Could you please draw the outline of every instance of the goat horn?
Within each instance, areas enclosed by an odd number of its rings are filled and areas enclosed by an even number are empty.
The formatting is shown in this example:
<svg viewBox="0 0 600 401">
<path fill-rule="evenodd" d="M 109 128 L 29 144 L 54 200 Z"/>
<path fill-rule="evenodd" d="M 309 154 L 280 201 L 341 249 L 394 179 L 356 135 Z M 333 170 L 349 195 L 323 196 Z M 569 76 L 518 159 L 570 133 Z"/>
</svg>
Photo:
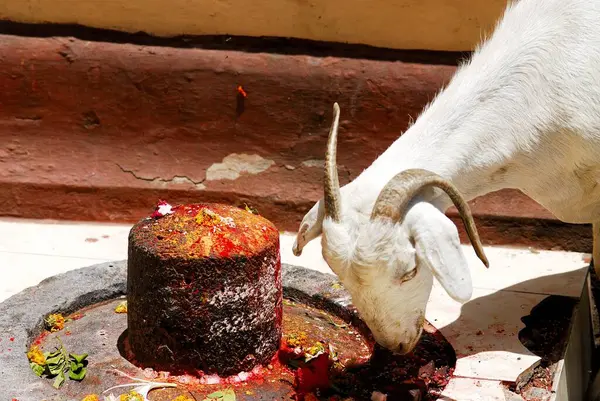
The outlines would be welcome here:
<svg viewBox="0 0 600 401">
<path fill-rule="evenodd" d="M 334 103 L 333 108 L 333 121 L 330 130 L 328 140 L 325 164 L 324 187 L 324 197 L 325 215 L 330 217 L 334 222 L 340 222 L 340 213 L 341 208 L 340 201 L 340 189 L 339 182 L 336 159 L 337 138 L 337 134 L 339 123 L 340 109 L 338 103 Z"/>
<path fill-rule="evenodd" d="M 396 223 L 403 220 L 409 205 L 413 198 L 428 188 L 435 187 L 442 189 L 450 198 L 458 210 L 472 245 L 477 255 L 487 268 L 489 263 L 483 249 L 469 206 L 457 189 L 451 182 L 432 172 L 421 169 L 410 169 L 401 172 L 392 178 L 386 185 L 380 193 L 375 203 L 371 216 L 371 220 L 380 217 L 387 217 Z"/>
</svg>

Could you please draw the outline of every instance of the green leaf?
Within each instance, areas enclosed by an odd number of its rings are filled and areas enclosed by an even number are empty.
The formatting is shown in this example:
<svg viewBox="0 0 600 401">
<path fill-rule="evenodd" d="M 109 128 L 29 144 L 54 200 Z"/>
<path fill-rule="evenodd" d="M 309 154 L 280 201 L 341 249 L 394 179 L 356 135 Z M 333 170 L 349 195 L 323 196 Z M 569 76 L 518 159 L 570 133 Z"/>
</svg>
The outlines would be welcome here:
<svg viewBox="0 0 600 401">
<path fill-rule="evenodd" d="M 41 377 L 45 371 L 46 370 L 45 366 L 40 365 L 34 362 L 30 362 L 30 366 L 33 372 L 39 377 Z"/>
<path fill-rule="evenodd" d="M 83 363 L 85 359 L 89 356 L 88 355 L 87 353 L 81 354 L 77 354 L 71 353 L 68 355 L 78 363 Z"/>
<path fill-rule="evenodd" d="M 214 392 L 208 395 L 207 396 L 203 401 L 236 401 L 236 397 L 235 393 L 233 389 L 229 388 L 229 389 Z"/>
<path fill-rule="evenodd" d="M 64 373 L 65 372 L 61 372 L 56 378 L 53 384 L 53 387 L 57 389 L 59 389 L 64 383 L 66 379 Z"/>
<path fill-rule="evenodd" d="M 336 323 L 332 318 L 328 316 L 328 319 L 329 323 L 338 328 L 347 328 L 348 326 L 348 325 L 344 323 L 340 324 Z"/>
<path fill-rule="evenodd" d="M 51 353 L 50 357 L 46 358 L 47 364 L 50 365 L 55 365 L 62 364 L 64 361 L 64 356 L 61 354 L 54 356 Z"/>
<path fill-rule="evenodd" d="M 62 373 L 64 378 L 64 371 L 67 362 L 65 357 L 65 353 L 62 346 L 47 356 L 46 363 L 51 376 L 58 375 Z"/>
<path fill-rule="evenodd" d="M 82 364 L 80 370 L 71 370 L 69 373 L 69 378 L 73 380 L 79 381 L 83 380 L 86 375 L 87 371 L 87 370 Z"/>
<path fill-rule="evenodd" d="M 58 364 L 47 364 L 48 369 L 51 375 L 54 376 L 64 372 L 66 366 L 65 362 L 62 362 Z"/>
<path fill-rule="evenodd" d="M 76 372 L 85 367 L 83 363 L 78 363 L 74 361 L 71 361 L 70 364 L 70 371 Z"/>
<path fill-rule="evenodd" d="M 58 367 L 63 366 L 64 365 L 64 361 L 60 360 L 52 359 L 54 360 L 47 360 L 47 366 L 49 366 L 49 368 Z"/>
<path fill-rule="evenodd" d="M 44 353 L 46 359 L 50 359 L 63 356 L 62 355 L 62 353 L 60 349 L 58 349 L 51 353 L 47 352 Z"/>
<path fill-rule="evenodd" d="M 235 393 L 233 389 L 229 389 L 224 393 L 226 393 L 224 397 L 223 396 L 223 401 L 236 401 L 236 397 Z"/>
</svg>

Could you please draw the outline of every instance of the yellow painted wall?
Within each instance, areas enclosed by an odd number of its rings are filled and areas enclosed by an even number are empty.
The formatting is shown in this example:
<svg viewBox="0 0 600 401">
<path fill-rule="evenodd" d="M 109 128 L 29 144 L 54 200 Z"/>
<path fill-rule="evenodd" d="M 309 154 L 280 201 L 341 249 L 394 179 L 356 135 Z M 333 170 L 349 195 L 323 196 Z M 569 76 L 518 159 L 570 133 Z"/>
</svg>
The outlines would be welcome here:
<svg viewBox="0 0 600 401">
<path fill-rule="evenodd" d="M 470 50 L 478 43 L 483 32 L 489 32 L 507 4 L 505 0 L 256 0 L 0 0 L 0 18 L 20 22 L 36 23 L 40 22 L 75 23 L 91 27 L 114 29 L 129 32 L 143 31 L 158 36 L 173 36 L 182 34 L 197 35 L 211 34 L 290 37 L 326 41 L 357 43 L 399 49 L 458 50 Z"/>
</svg>

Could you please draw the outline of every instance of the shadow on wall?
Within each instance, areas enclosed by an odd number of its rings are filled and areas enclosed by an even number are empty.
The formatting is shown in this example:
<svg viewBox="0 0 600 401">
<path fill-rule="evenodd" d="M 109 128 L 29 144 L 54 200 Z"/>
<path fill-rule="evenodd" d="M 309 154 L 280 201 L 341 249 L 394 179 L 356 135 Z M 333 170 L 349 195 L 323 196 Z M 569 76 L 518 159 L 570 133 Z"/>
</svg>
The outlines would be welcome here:
<svg viewBox="0 0 600 401">
<path fill-rule="evenodd" d="M 97 42 L 128 43 L 146 46 L 154 46 L 180 48 L 197 48 L 217 50 L 237 50 L 252 53 L 268 53 L 292 55 L 311 55 L 319 57 L 339 57 L 359 59 L 386 60 L 386 61 L 457 66 L 470 58 L 472 51 L 399 50 L 360 44 L 350 44 L 339 42 L 332 42 L 293 38 L 275 37 L 258 37 L 223 35 L 183 35 L 169 38 L 153 36 L 144 32 L 130 33 L 107 29 L 90 27 L 74 24 L 57 24 L 45 23 L 35 24 L 6 21 L 0 21 L 0 33 L 7 35 L 13 35 L 27 37 L 73 37 L 84 41 Z"/>
</svg>

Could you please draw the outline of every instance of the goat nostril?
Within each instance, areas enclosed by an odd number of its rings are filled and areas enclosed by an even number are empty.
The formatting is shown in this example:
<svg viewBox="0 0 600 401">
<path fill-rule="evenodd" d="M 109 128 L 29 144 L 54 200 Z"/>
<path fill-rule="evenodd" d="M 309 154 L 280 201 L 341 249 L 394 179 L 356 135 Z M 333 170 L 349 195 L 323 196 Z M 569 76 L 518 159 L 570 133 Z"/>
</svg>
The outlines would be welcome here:
<svg viewBox="0 0 600 401">
<path fill-rule="evenodd" d="M 301 255 L 302 253 L 302 251 L 300 247 L 296 242 L 293 246 L 292 251 L 293 255 L 297 257 Z"/>
<path fill-rule="evenodd" d="M 404 355 L 408 353 L 408 349 L 409 349 L 408 345 L 407 345 L 403 343 L 399 343 L 396 349 L 396 353 L 400 355 Z"/>
</svg>

